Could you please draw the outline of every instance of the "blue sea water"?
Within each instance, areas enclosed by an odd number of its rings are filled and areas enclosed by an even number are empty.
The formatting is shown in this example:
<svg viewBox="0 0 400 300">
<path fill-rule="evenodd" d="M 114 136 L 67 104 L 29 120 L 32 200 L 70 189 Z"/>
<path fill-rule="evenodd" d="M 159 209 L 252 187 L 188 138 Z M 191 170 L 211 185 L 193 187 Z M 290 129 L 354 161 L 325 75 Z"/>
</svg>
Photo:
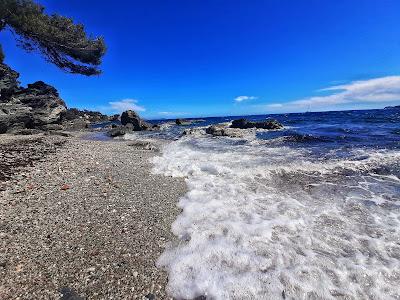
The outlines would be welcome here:
<svg viewBox="0 0 400 300">
<path fill-rule="evenodd" d="M 262 121 L 268 119 L 274 119 L 285 125 L 285 129 L 280 131 L 259 132 L 256 138 L 268 140 L 279 138 L 283 138 L 287 144 L 294 146 L 307 147 L 338 147 L 342 146 L 387 148 L 390 149 L 399 148 L 400 132 L 400 108 L 393 108 L 391 109 L 362 110 L 344 111 L 317 112 L 282 114 L 276 114 L 241 116 L 214 117 L 198 119 L 192 119 L 200 121 L 188 126 L 172 126 L 166 131 L 161 133 L 157 133 L 160 137 L 167 138 L 178 138 L 185 129 L 196 127 L 203 127 L 231 121 L 237 119 L 244 118 L 251 121 Z M 162 124 L 166 122 L 174 123 L 174 120 L 154 120 L 153 124 Z"/>
<path fill-rule="evenodd" d="M 182 212 L 173 224 L 172 230 L 180 242 L 167 248 L 157 263 L 169 273 L 168 292 L 177 299 L 191 299 L 202 295 L 210 299 L 400 299 L 400 109 L 391 109 L 252 116 L 245 116 L 249 120 L 258 121 L 273 118 L 285 125 L 283 130 L 248 130 L 242 138 L 213 137 L 203 132 L 208 125 L 229 122 L 240 117 L 207 118 L 189 126 L 178 126 L 164 121 L 160 132 L 140 133 L 126 138 L 161 138 L 171 140 L 153 160 L 155 173 L 185 178 L 189 191 L 179 202 Z M 197 134 L 181 135 L 186 128 L 196 129 Z"/>
</svg>

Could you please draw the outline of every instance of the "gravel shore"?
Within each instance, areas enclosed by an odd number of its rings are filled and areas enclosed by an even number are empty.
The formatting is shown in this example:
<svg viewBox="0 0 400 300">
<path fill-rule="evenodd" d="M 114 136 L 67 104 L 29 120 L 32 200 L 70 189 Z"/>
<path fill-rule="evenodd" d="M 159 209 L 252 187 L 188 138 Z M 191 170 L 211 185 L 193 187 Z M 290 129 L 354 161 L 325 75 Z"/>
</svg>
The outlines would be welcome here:
<svg viewBox="0 0 400 300">
<path fill-rule="evenodd" d="M 124 141 L 101 141 L 85 139 L 78 135 L 71 137 L 34 135 L 30 136 L 19 136 L 1 135 L 0 140 L 0 234 L 0 299 L 167 299 L 165 292 L 167 277 L 165 272 L 155 267 L 155 263 L 165 246 L 175 238 L 169 228 L 179 212 L 176 201 L 187 191 L 183 179 L 165 177 L 151 174 L 150 158 L 157 155 L 157 151 L 139 143 Z"/>
</svg>

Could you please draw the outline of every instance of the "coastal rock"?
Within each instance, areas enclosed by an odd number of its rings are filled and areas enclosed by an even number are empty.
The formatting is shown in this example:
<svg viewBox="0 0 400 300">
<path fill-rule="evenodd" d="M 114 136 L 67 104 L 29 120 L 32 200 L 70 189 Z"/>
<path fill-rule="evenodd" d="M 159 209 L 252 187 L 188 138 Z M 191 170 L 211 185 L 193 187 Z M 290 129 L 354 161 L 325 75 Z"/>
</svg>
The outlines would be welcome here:
<svg viewBox="0 0 400 300">
<path fill-rule="evenodd" d="M 205 130 L 201 128 L 189 128 L 187 129 L 186 129 L 182 132 L 182 136 L 189 136 L 187 135 L 196 136 L 202 136 L 206 134 Z"/>
<path fill-rule="evenodd" d="M 87 110 L 81 110 L 74 108 L 70 108 L 61 114 L 61 122 L 64 128 L 70 130 L 80 130 L 84 129 L 89 128 L 91 124 L 101 123 L 109 121 L 109 116 L 103 114 L 99 112 Z"/>
<path fill-rule="evenodd" d="M 121 115 L 121 124 L 123 125 L 132 124 L 133 126 L 133 130 L 135 131 L 150 130 L 154 127 L 150 124 L 141 119 L 137 113 L 132 110 L 124 111 Z"/>
<path fill-rule="evenodd" d="M 61 113 L 66 110 L 66 106 L 55 88 L 40 81 L 28 85 L 28 88 L 19 88 L 17 79 L 18 74 L 5 65 L 0 63 L 0 84 L 1 88 L 0 101 L 0 134 L 18 129 L 43 129 L 50 124 L 59 124 Z"/>
<path fill-rule="evenodd" d="M 116 137 L 125 135 L 125 134 L 133 131 L 133 127 L 131 124 L 127 124 L 127 126 L 117 126 L 109 130 L 107 133 L 110 137 Z M 129 126 L 130 125 L 132 126 Z"/>
<path fill-rule="evenodd" d="M 119 121 L 120 117 L 120 115 L 119 114 L 115 114 L 109 117 L 109 121 Z"/>
<path fill-rule="evenodd" d="M 192 125 L 192 124 L 204 122 L 206 120 L 200 119 L 194 119 L 190 120 L 184 119 L 176 119 L 175 122 L 176 125 L 185 126 Z"/>
<path fill-rule="evenodd" d="M 396 105 L 398 106 L 388 106 L 383 109 L 400 109 L 400 105 Z"/>
<path fill-rule="evenodd" d="M 18 89 L 19 84 L 18 79 L 20 74 L 13 70 L 8 66 L 2 63 L 0 63 L 0 91 L 4 90 L 7 91 L 13 91 Z"/>
<path fill-rule="evenodd" d="M 61 117 L 63 122 L 76 120 L 77 119 L 83 119 L 91 123 L 96 123 L 109 121 L 110 117 L 99 112 L 87 110 L 81 110 L 74 108 L 70 108 L 63 112 L 63 113 Z"/>
<path fill-rule="evenodd" d="M 254 122 L 243 119 L 233 120 L 230 127 L 233 128 L 245 129 L 254 128 L 260 129 L 275 130 L 282 129 L 284 126 L 277 121 L 275 120 L 270 120 L 258 122 Z"/>
<path fill-rule="evenodd" d="M 175 122 L 176 125 L 185 126 L 193 124 L 194 123 L 190 120 L 182 119 L 176 119 Z"/>
<path fill-rule="evenodd" d="M 229 137 L 238 138 L 244 137 L 244 133 L 240 130 L 239 129 L 229 128 L 222 125 L 218 126 L 219 125 L 211 125 L 213 126 L 209 126 L 206 130 L 206 133 L 215 136 L 225 136 Z"/>
</svg>

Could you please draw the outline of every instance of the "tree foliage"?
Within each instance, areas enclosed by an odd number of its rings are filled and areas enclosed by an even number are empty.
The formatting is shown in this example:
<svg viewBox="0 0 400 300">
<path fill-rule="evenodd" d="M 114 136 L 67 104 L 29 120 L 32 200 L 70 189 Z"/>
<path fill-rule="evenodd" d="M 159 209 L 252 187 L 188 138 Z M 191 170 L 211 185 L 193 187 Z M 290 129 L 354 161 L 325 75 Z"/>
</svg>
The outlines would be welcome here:
<svg viewBox="0 0 400 300">
<path fill-rule="evenodd" d="M 82 24 L 75 24 L 72 19 L 55 14 L 51 15 L 47 15 L 44 11 L 44 7 L 30 0 L 0 0 L 0 31 L 6 28 L 11 30 L 16 38 L 19 46 L 28 51 L 40 51 L 46 59 L 60 68 L 71 73 L 77 73 L 87 75 L 93 75 L 101 73 L 98 67 L 100 65 L 102 56 L 105 54 L 106 48 L 103 38 L 99 37 L 92 37 L 87 35 Z M 0 48 L 0 57 L 2 56 Z"/>
</svg>

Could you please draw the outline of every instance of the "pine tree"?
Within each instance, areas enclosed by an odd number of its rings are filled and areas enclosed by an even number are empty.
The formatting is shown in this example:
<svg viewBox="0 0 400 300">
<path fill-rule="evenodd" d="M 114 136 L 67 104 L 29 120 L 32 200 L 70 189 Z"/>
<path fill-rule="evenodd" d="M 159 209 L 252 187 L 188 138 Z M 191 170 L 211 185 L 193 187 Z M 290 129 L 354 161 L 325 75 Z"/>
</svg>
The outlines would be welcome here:
<svg viewBox="0 0 400 300">
<path fill-rule="evenodd" d="M 105 54 L 106 48 L 103 38 L 99 37 L 92 37 L 87 35 L 82 24 L 75 24 L 73 20 L 69 18 L 55 14 L 51 15 L 47 15 L 44 10 L 44 7 L 30 0 L 0 0 L 0 31 L 7 29 L 11 30 L 17 41 L 18 46 L 30 52 L 37 51 L 41 53 L 45 59 L 62 69 L 70 73 L 76 73 L 90 76 L 101 72 L 98 68 L 101 62 L 101 58 Z M 0 46 L 0 62 L 5 57 Z"/>
</svg>

